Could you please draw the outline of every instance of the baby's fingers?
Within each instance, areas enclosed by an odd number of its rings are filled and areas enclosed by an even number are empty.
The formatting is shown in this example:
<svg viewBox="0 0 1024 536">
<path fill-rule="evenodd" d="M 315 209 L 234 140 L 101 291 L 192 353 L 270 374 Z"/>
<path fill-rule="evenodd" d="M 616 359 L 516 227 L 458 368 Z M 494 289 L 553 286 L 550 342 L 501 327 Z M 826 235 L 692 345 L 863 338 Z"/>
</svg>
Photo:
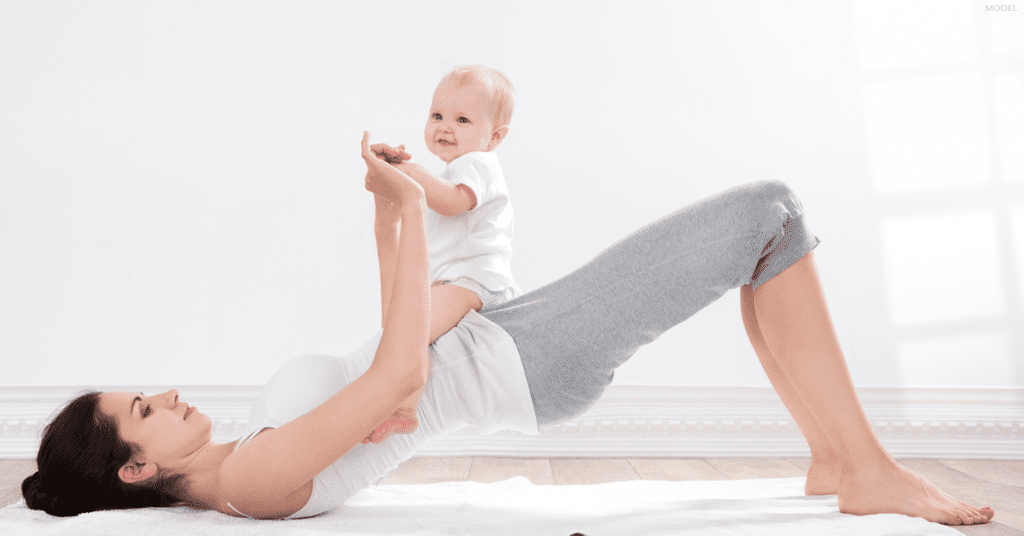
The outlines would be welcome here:
<svg viewBox="0 0 1024 536">
<path fill-rule="evenodd" d="M 370 145 L 370 147 L 373 153 L 379 156 L 382 155 L 386 155 L 395 156 L 400 154 L 402 148 L 396 148 L 384 143 L 377 143 Z"/>
</svg>

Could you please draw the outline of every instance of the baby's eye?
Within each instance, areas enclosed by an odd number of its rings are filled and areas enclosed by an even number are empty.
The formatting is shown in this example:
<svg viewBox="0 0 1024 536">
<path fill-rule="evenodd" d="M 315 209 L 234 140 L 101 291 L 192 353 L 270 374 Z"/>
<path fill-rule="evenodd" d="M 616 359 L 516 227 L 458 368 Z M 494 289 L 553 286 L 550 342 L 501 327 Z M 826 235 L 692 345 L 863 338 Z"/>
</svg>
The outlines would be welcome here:
<svg viewBox="0 0 1024 536">
<path fill-rule="evenodd" d="M 469 120 L 465 117 L 459 117 L 457 120 L 457 122 L 462 123 L 469 123 Z"/>
<path fill-rule="evenodd" d="M 440 113 L 435 113 L 431 116 L 433 120 L 438 120 L 438 121 L 442 119 L 442 117 Z"/>
</svg>

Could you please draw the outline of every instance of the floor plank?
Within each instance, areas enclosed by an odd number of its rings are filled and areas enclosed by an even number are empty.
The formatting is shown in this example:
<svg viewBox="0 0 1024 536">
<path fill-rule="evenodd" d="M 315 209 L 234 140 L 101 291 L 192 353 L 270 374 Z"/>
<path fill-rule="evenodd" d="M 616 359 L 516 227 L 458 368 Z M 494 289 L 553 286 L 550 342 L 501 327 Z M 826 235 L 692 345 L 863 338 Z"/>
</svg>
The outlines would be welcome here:
<svg viewBox="0 0 1024 536">
<path fill-rule="evenodd" d="M 640 480 L 641 478 L 626 459 L 622 458 L 550 458 L 554 482 L 559 485 L 590 484 L 632 480 Z"/>
<path fill-rule="evenodd" d="M 697 459 L 670 459 L 648 458 L 628 458 L 627 460 L 642 479 L 649 480 L 683 481 L 696 480 L 728 480 L 727 476 L 703 460 Z"/>
<path fill-rule="evenodd" d="M 742 479 L 780 478 L 806 476 L 806 471 L 781 458 L 737 458 L 706 458 L 705 461 L 731 479 L 737 480 Z"/>
<path fill-rule="evenodd" d="M 402 463 L 390 473 L 378 482 L 379 485 L 404 484 L 426 484 L 442 482 L 466 481 L 470 473 L 473 457 L 414 457 Z"/>
<path fill-rule="evenodd" d="M 962 473 L 967 474 L 994 484 L 1024 488 L 1024 460 L 942 460 L 943 464 Z"/>
<path fill-rule="evenodd" d="M 1017 530 L 1011 527 L 995 522 L 991 522 L 987 524 L 975 526 L 958 526 L 953 528 L 961 532 L 970 536 L 1020 536 L 1024 535 L 1024 531 Z"/>
<path fill-rule="evenodd" d="M 804 458 L 782 458 L 797 467 L 806 475 L 806 473 L 809 469 L 812 460 L 808 457 Z"/>
<path fill-rule="evenodd" d="M 488 483 L 503 481 L 516 476 L 523 476 L 529 479 L 534 485 L 554 485 L 554 480 L 550 462 L 547 458 L 542 459 L 498 457 L 475 457 L 468 476 L 469 481 Z"/>
</svg>

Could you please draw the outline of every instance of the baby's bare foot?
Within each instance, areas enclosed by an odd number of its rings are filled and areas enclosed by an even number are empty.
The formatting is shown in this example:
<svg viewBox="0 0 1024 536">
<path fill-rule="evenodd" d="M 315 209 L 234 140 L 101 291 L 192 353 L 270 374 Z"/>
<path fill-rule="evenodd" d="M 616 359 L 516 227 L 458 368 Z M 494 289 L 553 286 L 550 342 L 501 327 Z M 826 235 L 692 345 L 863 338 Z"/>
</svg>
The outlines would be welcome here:
<svg viewBox="0 0 1024 536">
<path fill-rule="evenodd" d="M 811 465 L 808 470 L 805 486 L 805 495 L 833 495 L 838 493 L 841 470 L 839 462 L 828 463 L 812 459 Z"/>
<path fill-rule="evenodd" d="M 924 518 L 929 521 L 952 525 L 966 525 L 986 523 L 994 516 L 994 511 L 989 508 L 977 508 L 954 499 L 937 489 L 922 478 L 894 462 L 886 462 L 876 468 L 843 473 L 839 487 L 838 502 L 840 512 L 859 515 L 894 513 Z"/>
</svg>

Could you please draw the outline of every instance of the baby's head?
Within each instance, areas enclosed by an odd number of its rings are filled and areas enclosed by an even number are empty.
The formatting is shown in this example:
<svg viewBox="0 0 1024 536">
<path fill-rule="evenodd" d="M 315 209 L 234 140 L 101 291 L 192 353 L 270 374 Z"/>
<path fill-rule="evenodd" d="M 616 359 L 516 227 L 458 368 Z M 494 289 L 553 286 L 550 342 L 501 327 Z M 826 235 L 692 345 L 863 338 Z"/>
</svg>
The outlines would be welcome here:
<svg viewBox="0 0 1024 536">
<path fill-rule="evenodd" d="M 514 88 L 505 75 L 494 69 L 479 65 L 456 67 L 442 79 L 435 90 L 424 133 L 424 139 L 429 150 L 447 163 L 469 152 L 494 150 L 507 135 L 514 105 Z"/>
</svg>

